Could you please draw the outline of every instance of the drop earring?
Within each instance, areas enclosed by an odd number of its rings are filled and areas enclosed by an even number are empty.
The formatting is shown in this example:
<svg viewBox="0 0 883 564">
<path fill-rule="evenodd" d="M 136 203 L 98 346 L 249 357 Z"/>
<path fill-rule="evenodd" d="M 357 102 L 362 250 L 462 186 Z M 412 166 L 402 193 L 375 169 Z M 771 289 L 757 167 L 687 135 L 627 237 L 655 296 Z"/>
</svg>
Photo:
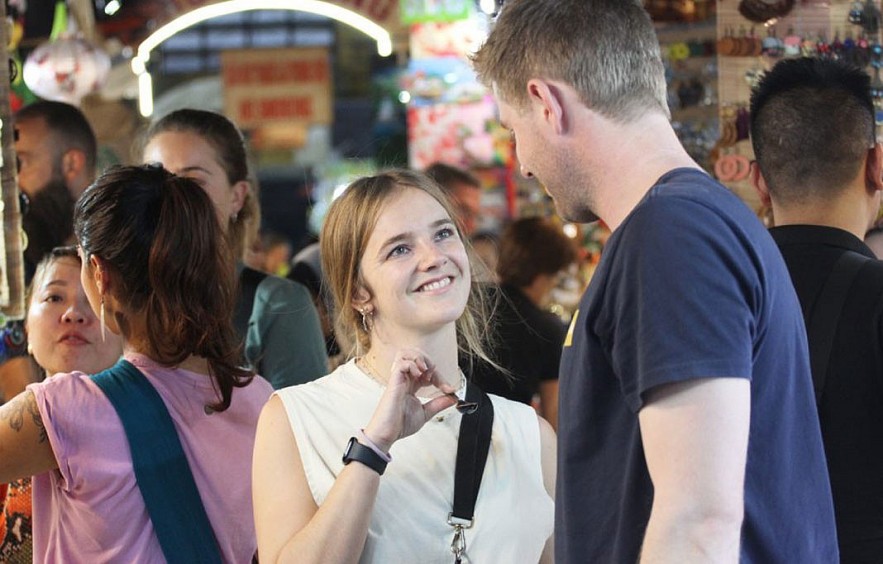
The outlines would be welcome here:
<svg viewBox="0 0 883 564">
<path fill-rule="evenodd" d="M 370 315 L 373 315 L 373 310 L 371 310 L 361 309 L 359 311 L 361 315 L 362 326 L 365 333 L 370 333 L 367 320 Z"/>
<path fill-rule="evenodd" d="M 106 342 L 106 334 L 105 311 L 105 302 L 103 294 L 101 297 L 99 317 L 100 325 L 100 330 L 102 342 Z"/>
</svg>

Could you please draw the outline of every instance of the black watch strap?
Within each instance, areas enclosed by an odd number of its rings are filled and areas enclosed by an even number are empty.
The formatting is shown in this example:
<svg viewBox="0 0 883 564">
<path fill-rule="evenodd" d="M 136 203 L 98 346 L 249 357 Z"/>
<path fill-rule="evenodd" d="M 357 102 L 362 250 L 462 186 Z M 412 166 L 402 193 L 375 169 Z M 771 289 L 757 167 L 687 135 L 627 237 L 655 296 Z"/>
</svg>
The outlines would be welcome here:
<svg viewBox="0 0 883 564">
<path fill-rule="evenodd" d="M 348 464 L 352 461 L 357 461 L 367 466 L 382 476 L 388 463 L 370 448 L 359 443 L 356 437 L 351 437 L 348 442 L 342 459 L 344 464 Z"/>
</svg>

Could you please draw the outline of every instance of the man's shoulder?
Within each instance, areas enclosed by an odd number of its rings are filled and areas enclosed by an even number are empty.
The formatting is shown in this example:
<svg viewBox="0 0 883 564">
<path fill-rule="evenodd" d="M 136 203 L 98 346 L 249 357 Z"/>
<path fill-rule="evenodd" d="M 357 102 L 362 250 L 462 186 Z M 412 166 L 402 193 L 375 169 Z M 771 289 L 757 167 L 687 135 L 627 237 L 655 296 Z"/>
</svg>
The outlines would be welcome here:
<svg viewBox="0 0 883 564">
<path fill-rule="evenodd" d="M 858 305 L 859 308 L 868 313 L 872 312 L 878 317 L 883 316 L 883 261 L 854 253 L 864 260 L 858 270 L 855 282 L 849 291 L 855 295 L 851 296 L 851 302 L 865 305 Z"/>
<path fill-rule="evenodd" d="M 708 213 L 730 215 L 734 214 L 752 213 L 740 198 L 705 172 L 697 169 L 675 169 L 662 176 L 651 188 L 641 205 L 647 207 L 659 207 L 670 210 L 671 214 L 694 214 L 703 210 Z M 695 206 L 684 206 L 688 202 Z"/>
<path fill-rule="evenodd" d="M 852 262 L 861 262 L 856 279 L 858 288 L 863 288 L 871 293 L 883 295 L 883 262 L 875 258 L 869 248 L 855 235 L 837 228 L 815 225 L 788 225 L 770 228 L 770 232 L 782 254 L 793 279 L 798 280 L 826 278 L 840 264 L 846 264 L 843 257 L 850 257 Z"/>
<path fill-rule="evenodd" d="M 741 199 L 704 173 L 696 171 L 673 173 L 670 178 L 663 178 L 653 187 L 621 225 L 631 245 L 637 239 L 647 242 L 653 247 L 653 241 L 666 247 L 667 252 L 678 252 L 677 242 L 686 239 L 703 241 L 708 245 L 746 248 L 761 245 L 773 249 L 774 245 L 758 217 Z"/>
</svg>

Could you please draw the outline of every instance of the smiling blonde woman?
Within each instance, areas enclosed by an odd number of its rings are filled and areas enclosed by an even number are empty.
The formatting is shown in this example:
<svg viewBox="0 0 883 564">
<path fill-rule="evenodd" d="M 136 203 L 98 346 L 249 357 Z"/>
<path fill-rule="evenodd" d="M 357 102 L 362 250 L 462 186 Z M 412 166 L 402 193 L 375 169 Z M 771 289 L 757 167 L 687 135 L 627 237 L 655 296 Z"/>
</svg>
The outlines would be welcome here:
<svg viewBox="0 0 883 564">
<path fill-rule="evenodd" d="M 485 394 L 466 380 L 471 358 L 485 356 L 480 345 L 483 320 L 476 306 L 469 259 L 450 204 L 438 186 L 419 173 L 392 171 L 355 181 L 331 207 L 320 238 L 322 258 L 338 313 L 338 332 L 356 343 L 356 356 L 323 379 L 278 391 L 262 412 L 256 441 L 253 486 L 259 550 L 263 562 L 450 562 L 457 556 L 475 562 L 534 562 L 551 560 L 554 465 L 554 432 L 527 406 Z M 471 528 L 457 528 L 462 486 L 455 486 L 455 475 L 479 480 Z M 478 474 L 461 472 L 461 460 L 469 450 L 479 454 L 471 464 Z M 491 445 L 480 446 L 485 435 Z"/>
</svg>

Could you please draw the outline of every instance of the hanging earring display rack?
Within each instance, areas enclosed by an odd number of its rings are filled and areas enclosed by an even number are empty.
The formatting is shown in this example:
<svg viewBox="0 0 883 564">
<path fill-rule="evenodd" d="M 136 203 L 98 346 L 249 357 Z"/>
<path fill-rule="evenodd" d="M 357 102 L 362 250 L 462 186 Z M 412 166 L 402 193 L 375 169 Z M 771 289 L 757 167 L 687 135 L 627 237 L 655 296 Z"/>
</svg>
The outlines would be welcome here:
<svg viewBox="0 0 883 564">
<path fill-rule="evenodd" d="M 743 174 L 744 164 L 754 158 L 748 136 L 737 135 L 735 142 L 732 133 L 737 124 L 751 118 L 739 112 L 747 112 L 751 89 L 761 75 L 783 57 L 813 56 L 843 59 L 866 68 L 872 78 L 872 90 L 877 106 L 878 137 L 883 119 L 883 80 L 879 77 L 883 63 L 883 42 L 881 38 L 880 0 L 802 0 L 790 3 L 771 0 L 717 0 L 717 53 L 720 132 L 718 140 L 711 152 L 712 169 L 717 177 L 764 217 L 766 210 L 762 210 L 747 173 Z M 761 22 L 750 19 L 744 14 L 764 13 L 764 3 L 779 9 L 783 15 Z"/>
<path fill-rule="evenodd" d="M 704 21 L 685 24 L 657 23 L 657 32 L 666 73 L 668 103 L 672 117 L 672 124 L 682 143 L 693 159 L 710 171 L 712 166 L 709 156 L 717 138 L 718 126 L 717 64 L 716 51 L 716 31 L 713 18 Z"/>
</svg>

